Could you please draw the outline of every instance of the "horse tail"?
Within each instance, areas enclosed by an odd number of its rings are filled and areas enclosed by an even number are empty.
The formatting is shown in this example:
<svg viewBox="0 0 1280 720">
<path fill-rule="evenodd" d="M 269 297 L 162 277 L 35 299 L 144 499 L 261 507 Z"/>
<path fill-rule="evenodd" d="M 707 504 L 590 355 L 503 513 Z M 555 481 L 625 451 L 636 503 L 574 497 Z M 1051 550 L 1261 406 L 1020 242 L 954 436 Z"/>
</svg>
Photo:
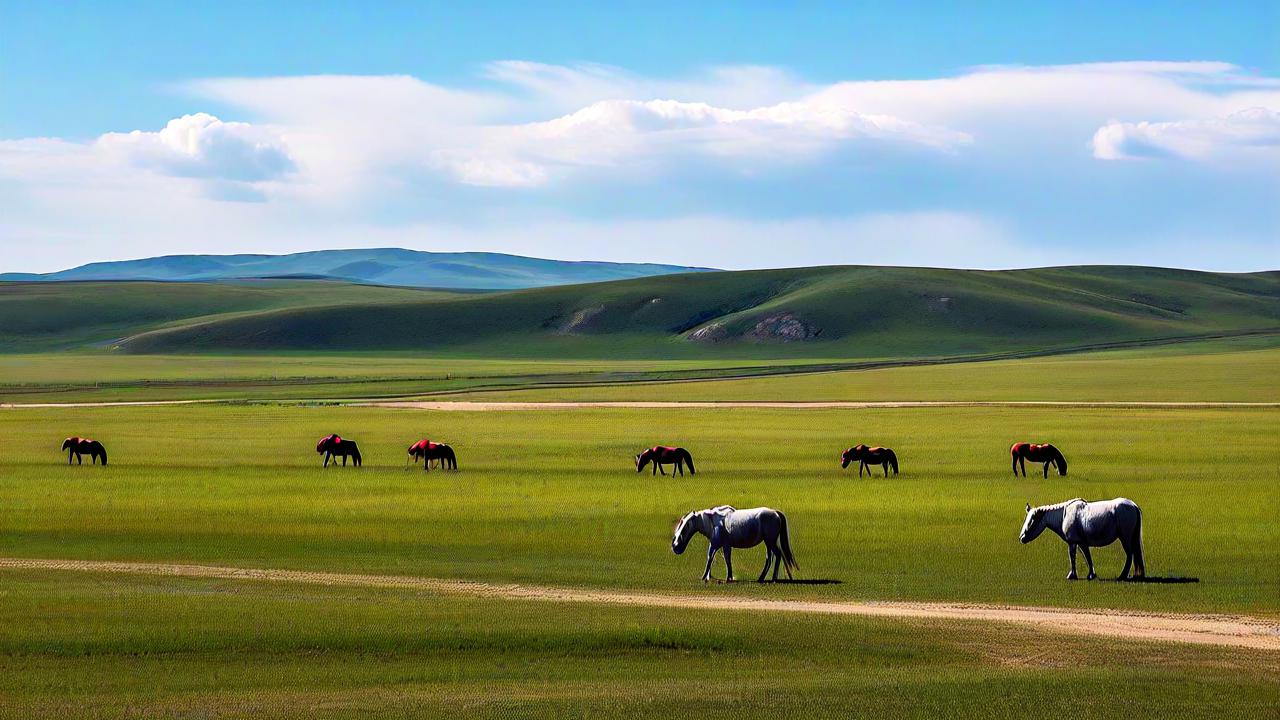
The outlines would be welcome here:
<svg viewBox="0 0 1280 720">
<path fill-rule="evenodd" d="M 898 460 L 895 453 L 891 450 L 886 450 L 887 454 L 887 461 L 891 467 L 896 476 L 899 472 Z"/>
<path fill-rule="evenodd" d="M 799 571 L 799 566 L 796 560 L 790 544 L 788 523 L 785 514 L 780 511 L 776 511 L 780 521 L 780 533 L 779 542 L 785 567 L 789 580 L 793 569 Z"/>
<path fill-rule="evenodd" d="M 1050 446 L 1052 450 L 1054 460 L 1061 477 L 1067 475 L 1067 462 L 1064 455 L 1054 446 Z"/>
<path fill-rule="evenodd" d="M 350 441 L 352 446 L 351 449 L 351 454 L 353 458 L 355 466 L 359 466 L 362 465 L 362 457 L 357 444 L 353 441 Z"/>
<path fill-rule="evenodd" d="M 687 450 L 683 450 L 683 458 L 685 462 L 688 466 L 691 474 L 696 474 L 691 454 Z"/>
<path fill-rule="evenodd" d="M 1145 564 L 1143 548 L 1142 519 L 1142 511 L 1134 505 L 1137 510 L 1137 519 L 1134 530 L 1135 549 L 1134 553 L 1135 571 L 1135 577 L 1145 577 Z"/>
<path fill-rule="evenodd" d="M 444 450 L 449 463 L 450 469 L 455 470 L 457 469 L 456 455 L 451 446 L 445 446 Z"/>
<path fill-rule="evenodd" d="M 107 453 L 104 446 L 100 445 L 98 449 L 100 454 L 102 464 L 104 467 L 107 463 Z"/>
<path fill-rule="evenodd" d="M 1017 475 L 1018 457 L 1018 450 L 1020 443 L 1016 443 L 1010 447 L 1010 454 L 1011 456 L 1013 473 Z"/>
</svg>

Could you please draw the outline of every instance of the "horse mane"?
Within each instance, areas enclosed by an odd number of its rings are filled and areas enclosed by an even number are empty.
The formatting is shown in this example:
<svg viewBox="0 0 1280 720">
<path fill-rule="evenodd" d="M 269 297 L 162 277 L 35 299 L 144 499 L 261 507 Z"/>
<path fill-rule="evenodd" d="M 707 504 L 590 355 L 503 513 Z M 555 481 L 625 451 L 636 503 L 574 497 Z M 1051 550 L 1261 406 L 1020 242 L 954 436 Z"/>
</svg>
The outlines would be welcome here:
<svg viewBox="0 0 1280 720">
<path fill-rule="evenodd" d="M 1076 502 L 1089 502 L 1081 498 L 1077 497 L 1051 505 L 1045 505 L 1032 508 L 1033 511 L 1044 512 L 1065 508 L 1067 506 Z"/>
</svg>

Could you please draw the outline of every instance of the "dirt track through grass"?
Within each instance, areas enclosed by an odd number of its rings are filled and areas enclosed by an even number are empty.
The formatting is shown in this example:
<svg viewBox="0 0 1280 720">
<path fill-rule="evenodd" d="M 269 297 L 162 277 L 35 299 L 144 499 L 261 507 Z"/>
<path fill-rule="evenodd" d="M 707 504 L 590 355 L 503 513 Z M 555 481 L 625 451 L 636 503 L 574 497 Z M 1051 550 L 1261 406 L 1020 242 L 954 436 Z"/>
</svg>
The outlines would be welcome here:
<svg viewBox="0 0 1280 720">
<path fill-rule="evenodd" d="M 1280 651 L 1280 624 L 1262 619 L 1243 616 L 1195 614 L 1168 614 L 951 603 L 902 602 L 897 601 L 821 602 L 627 592 L 528 585 L 487 583 L 425 577 L 243 568 L 178 564 L 17 558 L 0 558 L 0 569 L 39 570 L 294 583 L 350 587 L 391 588 L 470 595 L 484 598 L 693 609 L 845 615 L 911 619 L 975 621 L 1010 623 L 1070 634 Z"/>
<path fill-rule="evenodd" d="M 670 409 L 678 408 L 695 409 L 744 408 L 777 409 L 838 409 L 972 407 L 1045 407 L 1174 409 L 1181 408 L 1280 408 L 1280 403 L 1214 402 L 1108 402 L 1036 401 L 889 401 L 879 402 L 831 401 L 804 402 L 764 401 L 700 401 L 678 402 L 648 401 L 510 402 L 458 401 L 392 401 L 358 402 L 352 403 L 365 406 L 447 411 L 554 410 L 604 408 Z"/>
</svg>

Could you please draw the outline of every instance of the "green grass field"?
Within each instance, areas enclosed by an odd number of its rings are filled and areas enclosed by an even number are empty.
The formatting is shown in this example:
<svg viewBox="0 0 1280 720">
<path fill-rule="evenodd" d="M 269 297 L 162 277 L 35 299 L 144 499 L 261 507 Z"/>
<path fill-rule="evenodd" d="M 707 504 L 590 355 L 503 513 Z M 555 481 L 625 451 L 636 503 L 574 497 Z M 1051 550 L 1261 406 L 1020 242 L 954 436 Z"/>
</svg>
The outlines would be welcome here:
<svg viewBox="0 0 1280 720">
<path fill-rule="evenodd" d="M 0 539 L 7 556 L 118 559 L 385 573 L 691 594 L 808 599 L 924 599 L 1280 616 L 1275 438 L 1280 419 L 1272 410 L 1072 410 L 975 408 L 856 411 L 750 410 L 653 411 L 636 409 L 470 413 L 269 405 L 1 410 Z M 1276 707 L 1275 653 L 1079 638 L 978 623 L 902 621 L 564 605 L 400 591 L 305 587 L 263 583 L 5 571 L 0 603 L 0 711 L 11 716 L 65 716 L 87 706 L 99 717 L 227 715 L 338 717 L 424 713 L 452 716 L 668 716 L 696 697 L 756 715 L 1021 717 L 1032 701 L 1075 702 L 1136 717 L 1156 717 L 1194 706 L 1200 715 L 1265 716 Z M 1183 586 L 1066 582 L 1066 546 L 1050 536 L 1024 547 L 1016 541 L 1024 501 L 1049 502 L 1074 497 L 1130 496 L 1144 508 L 1149 573 L 1201 578 Z M 805 578 L 839 579 L 837 586 L 699 584 L 704 543 L 678 558 L 668 548 L 672 522 L 682 511 L 720 503 L 777 505 L 788 513 Z M 1072 460 L 1069 477 L 1015 479 L 1008 473 L 1006 445 L 1020 437 L 1054 439 Z M 899 448 L 904 474 L 871 481 L 838 469 L 838 450 L 862 438 Z M 630 455 L 643 444 L 677 440 L 694 451 L 700 472 L 677 480 L 633 472 Z M 457 446 L 463 470 L 455 475 L 403 470 L 402 446 L 426 434 Z M 367 461 L 363 469 L 319 469 L 314 438 L 332 430 L 359 440 Z M 57 444 L 72 432 L 97 437 L 111 449 L 109 467 L 67 467 Z M 735 563 L 744 577 L 758 571 L 763 551 L 738 551 Z M 1119 550 L 1095 552 L 1103 578 L 1119 571 Z M 786 454 L 763 451 L 780 441 Z"/>
<path fill-rule="evenodd" d="M 1274 654 L 1174 645 L 1128 644 L 1034 633 L 1016 627 L 667 610 L 468 599 L 419 593 L 184 580 L 7 572 L 0 602 L 0 712 L 21 718 L 220 717 L 298 718 L 419 717 L 669 718 L 693 712 L 730 712 L 741 717 L 1024 718 L 1030 706 L 1063 706 L 1092 717 L 1274 717 L 1280 660 Z"/>
<path fill-rule="evenodd" d="M 328 354 L 138 356 L 107 352 L 0 354 L 0 402 L 16 403 L 201 399 L 336 399 L 460 393 L 455 399 L 500 400 L 765 400 L 769 401 L 876 400 L 1014 400 L 1190 402 L 1280 402 L 1280 335 L 1266 334 L 1025 359 L 821 372 L 812 369 L 849 366 L 848 359 L 766 360 L 739 358 L 684 360 L 531 360 L 389 354 L 332 355 Z M 670 381 L 743 376 L 739 379 L 695 383 Z"/>
<path fill-rule="evenodd" d="M 1073 268 L 1005 273 L 829 268 L 648 280 L 477 296 L 296 282 L 171 285 L 137 284 L 0 285 L 0 403 L 222 398 L 239 402 L 186 406 L 0 408 L 0 555 L 388 574 L 713 598 L 837 601 L 911 600 L 1182 613 L 1225 613 L 1280 621 L 1279 414 L 1274 408 L 1224 408 L 570 409 L 454 413 L 341 405 L 340 398 L 426 395 L 465 400 L 971 400 L 1280 402 L 1275 274 L 1219 275 L 1132 268 Z M 1280 704 L 1280 657 L 1274 652 L 1059 634 L 1018 625 L 558 603 L 413 590 L 0 569 L 0 717 L 662 717 L 699 713 L 797 717 L 1021 717 L 1062 708 L 1093 717 L 1275 717 Z M 671 526 L 684 511 L 720 504 L 775 506 L 787 512 L 803 577 L 838 584 L 702 585 L 705 540 L 681 557 L 669 552 Z M 1026 547 L 1017 542 L 1024 504 L 1128 496 L 1143 508 L 1148 574 L 1197 583 L 1066 582 L 1067 547 L 1049 533 Z M 1071 460 L 1068 477 L 1012 477 L 1006 448 L 1019 439 L 1055 442 Z M 679 443 L 694 452 L 699 474 L 677 478 L 634 473 L 632 454 L 653 443 Z M 902 475 L 867 479 L 838 468 L 839 451 L 856 441 L 896 448 Z M 758 320 L 786 311 L 827 332 L 820 341 L 793 343 L 742 340 Z M 405 470 L 403 448 L 424 436 L 456 446 L 461 473 Z M 333 431 L 360 442 L 366 467 L 321 470 L 314 441 Z M 58 445 L 73 433 L 106 442 L 111 465 L 68 467 Z M 1117 574 L 1124 558 L 1116 546 L 1094 552 L 1103 579 Z M 735 552 L 739 577 L 758 574 L 763 549 Z M 719 322 L 730 340 L 695 344 L 688 333 Z M 878 368 L 874 364 L 970 360 L 982 352 L 1003 360 Z M 1022 358 L 1113 342 L 1124 348 Z"/>
<path fill-rule="evenodd" d="M 1280 348 L 1273 347 L 1280 336 L 1261 337 L 1013 360 L 795 374 L 702 382 L 635 382 L 615 385 L 606 381 L 575 387 L 548 387 L 455 395 L 449 399 L 499 401 L 887 401 L 1068 401 L 1091 402 L 1280 402 Z"/>
</svg>

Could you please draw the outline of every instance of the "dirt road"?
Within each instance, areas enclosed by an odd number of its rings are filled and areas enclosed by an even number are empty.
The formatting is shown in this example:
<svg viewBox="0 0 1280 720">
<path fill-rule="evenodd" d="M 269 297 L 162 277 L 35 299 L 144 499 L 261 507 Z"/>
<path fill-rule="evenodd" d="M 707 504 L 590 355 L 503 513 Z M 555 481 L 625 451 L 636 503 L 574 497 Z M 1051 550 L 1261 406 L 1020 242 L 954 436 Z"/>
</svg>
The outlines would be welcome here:
<svg viewBox="0 0 1280 720">
<path fill-rule="evenodd" d="M 1280 652 L 1280 623 L 1244 616 L 1142 613 L 1108 610 L 1085 610 L 1036 607 L 889 601 L 837 602 L 777 600 L 685 594 L 668 594 L 475 582 L 421 577 L 241 568 L 198 565 L 15 558 L 0 558 L 0 569 L 65 571 L 312 584 L 333 586 L 407 589 L 501 599 L 751 612 L 786 612 L 938 620 L 979 621 L 1016 624 L 1064 633 L 1152 641 L 1175 642 L 1254 649 Z"/>
<path fill-rule="evenodd" d="M 365 406 L 447 411 L 559 410 L 601 408 L 696 409 L 741 408 L 802 409 L 845 409 L 963 407 L 1064 407 L 1087 408 L 1280 408 L 1280 403 L 1216 402 L 1092 402 L 1052 401 L 895 401 L 873 402 L 836 401 L 796 402 L 757 401 L 700 401 L 678 402 L 639 401 L 529 402 L 442 401 L 379 401 L 363 402 L 355 401 L 350 404 Z"/>
</svg>

